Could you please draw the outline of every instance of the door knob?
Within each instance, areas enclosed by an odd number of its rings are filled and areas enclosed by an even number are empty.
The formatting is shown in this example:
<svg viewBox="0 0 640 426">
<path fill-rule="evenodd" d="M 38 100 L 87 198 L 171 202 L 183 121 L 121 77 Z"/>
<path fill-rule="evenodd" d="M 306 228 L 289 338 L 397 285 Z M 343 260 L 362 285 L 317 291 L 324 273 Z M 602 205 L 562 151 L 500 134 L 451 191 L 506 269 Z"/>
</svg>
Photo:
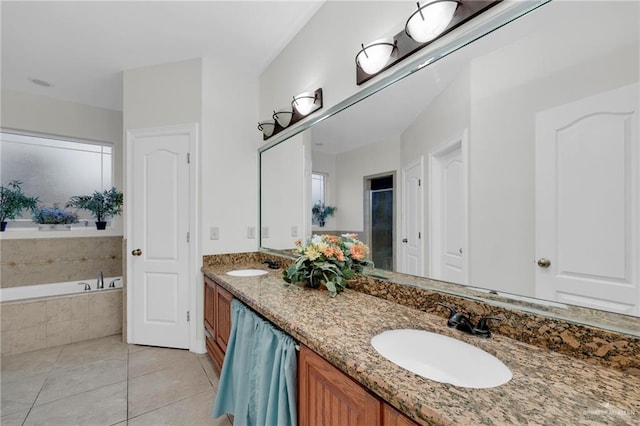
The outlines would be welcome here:
<svg viewBox="0 0 640 426">
<path fill-rule="evenodd" d="M 550 260 L 549 260 L 545 258 L 541 258 L 537 261 L 537 265 L 542 268 L 547 268 L 549 267 L 551 263 Z"/>
<path fill-rule="evenodd" d="M 134 256 L 140 256 L 142 253 L 141 249 L 135 249 L 133 250 L 132 250 L 131 254 Z"/>
<path fill-rule="evenodd" d="M 408 239 L 407 238 L 403 238 L 402 241 L 403 243 L 407 243 L 408 241 Z"/>
</svg>

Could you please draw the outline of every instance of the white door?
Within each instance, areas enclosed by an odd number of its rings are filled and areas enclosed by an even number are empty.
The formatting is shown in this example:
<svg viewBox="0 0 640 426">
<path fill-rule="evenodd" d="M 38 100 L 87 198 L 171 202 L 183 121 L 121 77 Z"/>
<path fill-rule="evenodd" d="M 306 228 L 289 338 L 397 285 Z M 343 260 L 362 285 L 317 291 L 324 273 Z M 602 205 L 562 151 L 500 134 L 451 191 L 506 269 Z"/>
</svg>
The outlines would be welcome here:
<svg viewBox="0 0 640 426">
<path fill-rule="evenodd" d="M 422 187 L 423 165 L 422 156 L 419 160 L 402 169 L 403 183 L 402 188 L 403 194 L 402 223 L 402 238 L 401 251 L 400 272 L 412 275 L 420 276 L 424 276 L 424 264 L 422 227 L 423 221 L 423 192 Z"/>
<path fill-rule="evenodd" d="M 640 187 L 638 170 L 640 154 L 638 144 L 638 83 L 590 97 L 538 113 L 536 119 L 536 267 L 536 297 L 626 314 L 638 315 L 640 296 L 638 289 L 639 237 L 639 216 L 638 203 Z"/>
<path fill-rule="evenodd" d="M 130 343 L 179 348 L 189 348 L 189 330 L 190 246 L 189 242 L 190 204 L 189 147 L 194 134 L 190 130 L 158 129 L 157 130 L 129 131 L 128 145 L 130 166 L 128 204 L 128 248 L 129 278 L 127 283 L 131 306 L 129 310 L 131 326 L 129 339 Z"/>
<path fill-rule="evenodd" d="M 431 277 L 446 281 L 463 284 L 467 284 L 468 279 L 467 232 L 467 203 L 466 180 L 466 131 L 455 138 L 439 145 L 431 151 L 429 160 L 430 176 L 430 254 Z"/>
</svg>

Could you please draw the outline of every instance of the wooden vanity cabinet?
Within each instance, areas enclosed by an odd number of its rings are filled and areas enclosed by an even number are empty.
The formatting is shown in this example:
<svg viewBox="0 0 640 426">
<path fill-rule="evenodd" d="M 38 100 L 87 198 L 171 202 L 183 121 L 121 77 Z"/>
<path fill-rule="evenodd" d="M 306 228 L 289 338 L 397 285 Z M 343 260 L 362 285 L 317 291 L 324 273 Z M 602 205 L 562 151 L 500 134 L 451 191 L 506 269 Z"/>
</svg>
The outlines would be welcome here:
<svg viewBox="0 0 640 426">
<path fill-rule="evenodd" d="M 298 419 L 300 426 L 327 426 L 331 425 L 352 426 L 360 425 L 365 426 L 405 426 L 417 424 L 372 394 L 364 387 L 335 367 L 319 355 L 308 348 L 301 345 L 298 363 Z"/>
<path fill-rule="evenodd" d="M 221 369 L 229 338 L 231 327 L 231 302 L 233 298 L 232 294 L 212 280 L 205 276 L 204 307 L 204 324 L 207 332 L 206 339 L 206 345 L 207 351 L 215 364 L 219 370 Z"/>
</svg>

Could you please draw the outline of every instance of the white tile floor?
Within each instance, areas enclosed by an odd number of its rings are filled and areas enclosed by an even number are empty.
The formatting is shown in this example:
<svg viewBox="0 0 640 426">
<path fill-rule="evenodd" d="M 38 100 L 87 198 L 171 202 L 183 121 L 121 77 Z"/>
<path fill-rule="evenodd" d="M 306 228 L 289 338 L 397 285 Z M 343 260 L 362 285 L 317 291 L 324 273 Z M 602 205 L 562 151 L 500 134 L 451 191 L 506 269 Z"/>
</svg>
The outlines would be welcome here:
<svg viewBox="0 0 640 426">
<path fill-rule="evenodd" d="M 0 380 L 2 402 L 0 407 L 1 425 L 83 425 L 201 425 L 230 426 L 232 422 L 225 416 L 215 419 L 209 417 L 218 382 L 218 376 L 207 355 L 196 355 L 188 351 L 123 344 L 119 335 L 32 352 L 2 357 Z"/>
</svg>

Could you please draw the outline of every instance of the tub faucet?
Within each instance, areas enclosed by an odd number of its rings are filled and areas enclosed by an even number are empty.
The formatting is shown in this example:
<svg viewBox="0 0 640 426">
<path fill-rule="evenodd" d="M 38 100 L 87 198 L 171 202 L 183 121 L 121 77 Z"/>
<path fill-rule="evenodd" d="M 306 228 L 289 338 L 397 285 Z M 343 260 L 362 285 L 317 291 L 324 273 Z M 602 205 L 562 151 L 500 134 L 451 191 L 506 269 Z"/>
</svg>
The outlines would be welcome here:
<svg viewBox="0 0 640 426">
<path fill-rule="evenodd" d="M 117 279 L 113 279 L 109 284 L 108 287 L 111 288 L 115 288 L 116 286 L 115 284 L 116 282 L 121 280 L 121 278 L 115 278 Z"/>
<path fill-rule="evenodd" d="M 103 273 L 101 270 L 98 274 L 97 281 L 97 289 L 103 289 L 104 287 L 104 278 Z"/>
<path fill-rule="evenodd" d="M 85 282 L 81 282 L 77 284 L 79 285 L 83 285 L 84 287 L 84 291 L 88 291 L 91 290 L 90 284 L 89 284 Z"/>
</svg>

